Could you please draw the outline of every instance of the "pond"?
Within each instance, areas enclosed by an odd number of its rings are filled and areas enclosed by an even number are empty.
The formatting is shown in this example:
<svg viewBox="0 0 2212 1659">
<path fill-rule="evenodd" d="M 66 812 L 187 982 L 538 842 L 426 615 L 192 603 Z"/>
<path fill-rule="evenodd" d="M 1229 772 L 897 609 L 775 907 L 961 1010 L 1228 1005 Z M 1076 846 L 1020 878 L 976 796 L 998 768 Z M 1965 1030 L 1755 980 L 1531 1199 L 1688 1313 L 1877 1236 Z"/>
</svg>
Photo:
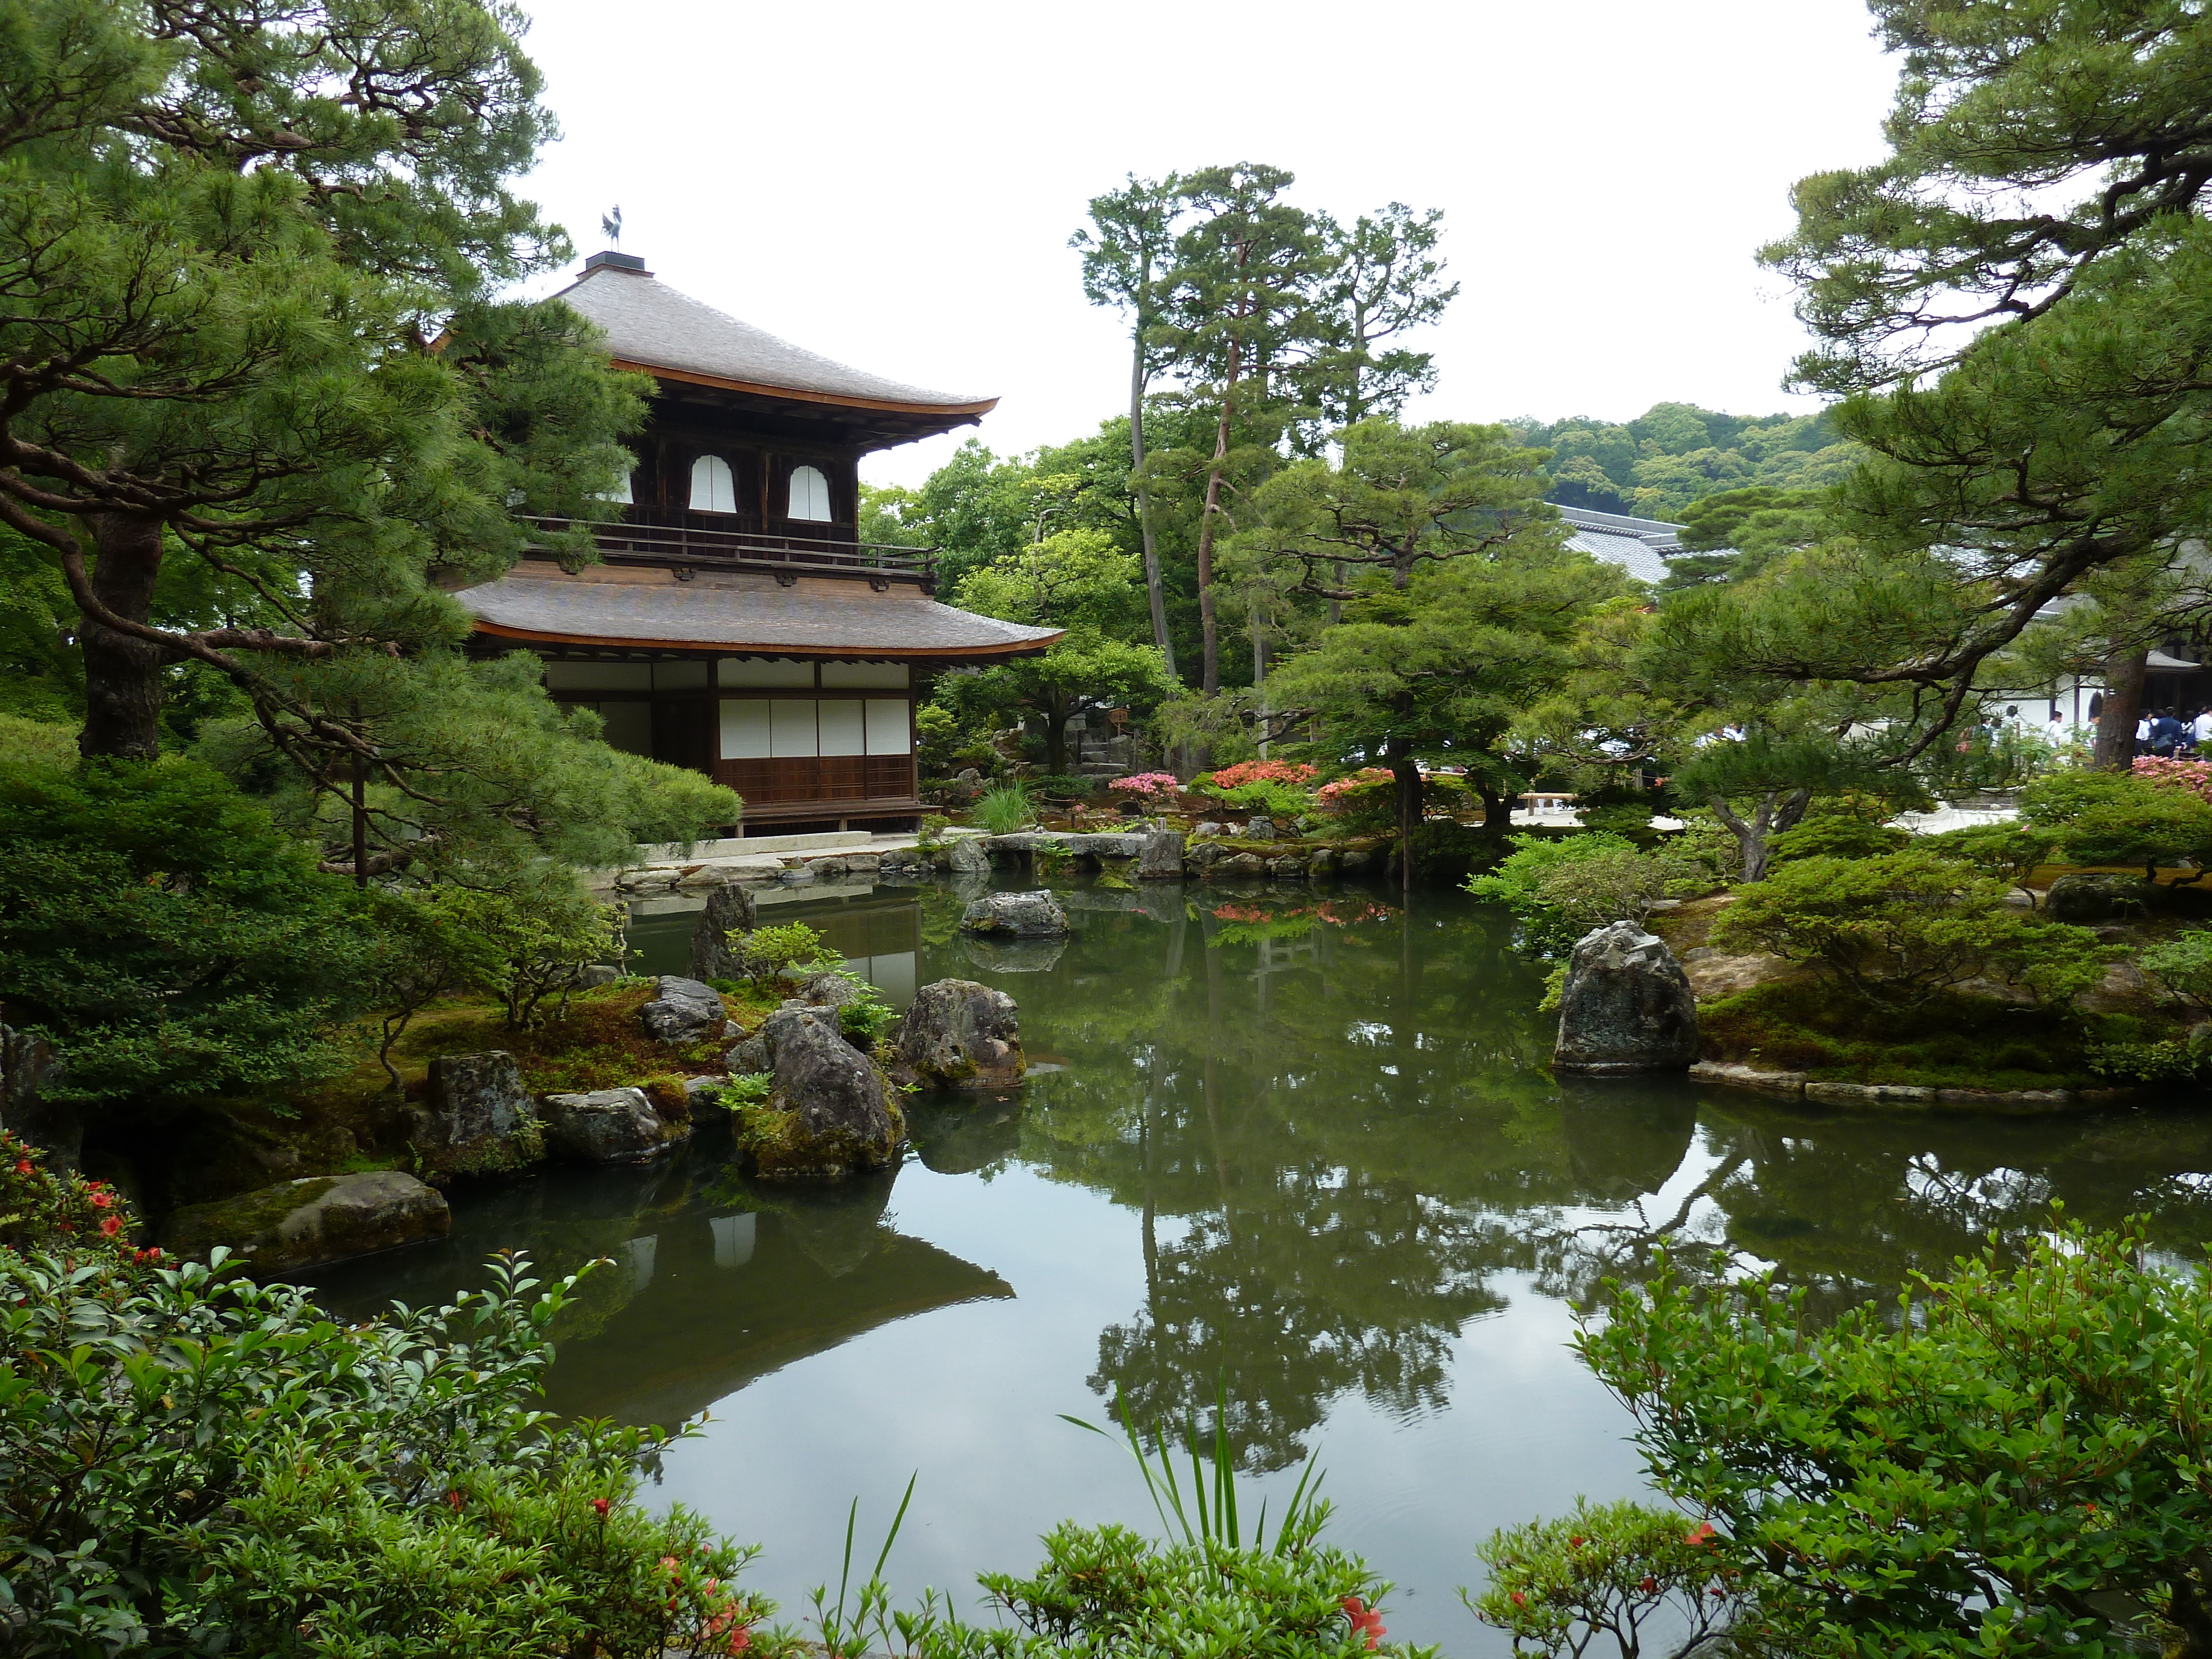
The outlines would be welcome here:
<svg viewBox="0 0 2212 1659">
<path fill-rule="evenodd" d="M 893 1176 L 836 1193 L 751 1187 L 710 1136 L 650 1169 L 568 1172 L 455 1194 L 453 1240 L 325 1272 L 325 1299 L 345 1314 L 449 1295 L 494 1249 L 525 1247 L 548 1269 L 611 1256 L 570 1309 L 549 1389 L 558 1411 L 669 1424 L 711 1411 L 702 1432 L 669 1450 L 657 1492 L 766 1547 L 752 1577 L 795 1618 L 810 1585 L 836 1576 L 855 1497 L 864 1571 L 911 1473 L 919 1479 L 888 1575 L 906 1595 L 930 1583 L 971 1598 L 975 1572 L 1034 1566 L 1036 1535 L 1063 1517 L 1158 1526 L 1126 1449 L 1060 1419 L 1103 1421 L 1117 1391 L 1144 1423 L 1209 1413 L 1220 1387 L 1251 1496 L 1283 1498 L 1311 1454 L 1337 1508 L 1329 1536 L 1396 1580 L 1391 1634 L 1475 1655 L 1508 1650 L 1458 1603 L 1476 1543 L 1493 1528 L 1642 1487 L 1626 1414 L 1583 1369 L 1567 1344 L 1602 1278 L 1643 1272 L 1662 1243 L 1699 1256 L 1724 1243 L 1839 1307 L 2042 1219 L 2052 1198 L 2093 1223 L 2143 1211 L 2177 1253 L 2212 1232 L 2212 1121 L 2180 1110 L 2044 1120 L 1839 1116 L 1674 1081 L 1564 1085 L 1549 1076 L 1539 967 L 1514 954 L 1510 918 L 1454 892 L 1158 886 L 1135 890 L 1058 880 L 1076 927 L 1066 942 L 994 946 L 957 935 L 958 896 L 941 886 L 790 895 L 773 917 L 815 924 L 898 1000 L 947 975 L 985 980 L 1016 997 L 1035 1075 L 1024 1091 L 913 1105 L 914 1152 Z M 634 936 L 646 971 L 680 969 L 689 915 L 644 918 Z"/>
</svg>

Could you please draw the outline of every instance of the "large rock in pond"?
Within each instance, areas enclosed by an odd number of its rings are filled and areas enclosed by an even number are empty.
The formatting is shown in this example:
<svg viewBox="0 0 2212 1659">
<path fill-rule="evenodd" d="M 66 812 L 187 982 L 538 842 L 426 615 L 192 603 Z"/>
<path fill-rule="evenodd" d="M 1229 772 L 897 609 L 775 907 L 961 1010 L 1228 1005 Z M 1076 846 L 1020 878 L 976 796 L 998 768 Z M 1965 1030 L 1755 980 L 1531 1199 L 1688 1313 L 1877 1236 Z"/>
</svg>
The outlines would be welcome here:
<svg viewBox="0 0 2212 1659">
<path fill-rule="evenodd" d="M 986 894 L 969 902 L 963 910 L 959 925 L 962 931 L 975 934 L 1037 938 L 1060 937 L 1070 932 L 1066 913 L 1048 889 L 1024 892 Z"/>
<path fill-rule="evenodd" d="M 504 1050 L 434 1057 L 429 1065 L 427 1095 L 410 1133 L 424 1175 L 431 1179 L 516 1170 L 538 1161 L 544 1155 L 544 1140 L 533 1103 L 514 1056 Z"/>
<path fill-rule="evenodd" d="M 740 979 L 750 975 L 744 938 L 757 927 L 757 904 L 748 887 L 726 880 L 709 892 L 704 908 L 693 931 L 690 948 L 690 968 L 694 981 Z"/>
<path fill-rule="evenodd" d="M 410 1174 L 381 1170 L 343 1176 L 304 1177 L 216 1202 L 189 1206 L 173 1212 L 162 1231 L 162 1244 L 183 1256 L 204 1257 L 216 1246 L 227 1246 L 257 1274 L 295 1271 L 447 1235 L 452 1221 L 445 1197 Z"/>
<path fill-rule="evenodd" d="M 1008 994 L 972 980 L 945 979 L 921 988 L 908 1009 L 895 1036 L 897 1056 L 890 1069 L 894 1079 L 903 1085 L 954 1089 L 1002 1089 L 1021 1084 L 1027 1066 L 1019 1036 L 1017 1004 Z"/>
<path fill-rule="evenodd" d="M 787 1003 L 766 1020 L 760 1033 L 770 1056 L 774 1080 L 766 1106 L 745 1109 L 738 1125 L 738 1140 L 758 1177 L 773 1180 L 833 1180 L 890 1165 L 906 1136 L 903 1115 L 882 1072 L 839 1031 L 835 1010 Z"/>
<path fill-rule="evenodd" d="M 1181 833 L 1170 830 L 1158 830 L 1146 838 L 1139 855 L 1137 873 L 1140 879 L 1179 879 L 1183 874 L 1185 838 Z"/>
<path fill-rule="evenodd" d="M 655 998 L 641 1006 L 638 1016 L 648 1036 L 669 1045 L 682 1045 L 722 1035 L 729 1018 L 719 994 L 699 980 L 665 975 L 657 981 Z"/>
<path fill-rule="evenodd" d="M 1663 942 L 1632 922 L 1620 921 L 1589 933 L 1573 947 L 1565 988 L 1553 1062 L 1555 1071 L 1603 1075 L 1686 1070 L 1698 1056 L 1698 1032 L 1694 997 L 1687 975 Z"/>
<path fill-rule="evenodd" d="M 988 874 L 991 868 L 991 859 L 981 837 L 964 836 L 952 841 L 948 850 L 948 866 L 951 872 L 960 874 Z"/>
<path fill-rule="evenodd" d="M 547 1095 L 543 1103 L 545 1143 L 550 1152 L 568 1161 L 589 1164 L 642 1163 L 680 1144 L 691 1133 L 689 1124 L 665 1120 L 641 1089 L 627 1087 L 586 1092 Z"/>
<path fill-rule="evenodd" d="M 2071 872 L 2059 876 L 2051 884 L 2044 907 L 2048 920 L 2071 924 L 2091 924 L 2141 917 L 2145 913 L 2147 884 L 2140 877 L 2107 872 Z"/>
</svg>

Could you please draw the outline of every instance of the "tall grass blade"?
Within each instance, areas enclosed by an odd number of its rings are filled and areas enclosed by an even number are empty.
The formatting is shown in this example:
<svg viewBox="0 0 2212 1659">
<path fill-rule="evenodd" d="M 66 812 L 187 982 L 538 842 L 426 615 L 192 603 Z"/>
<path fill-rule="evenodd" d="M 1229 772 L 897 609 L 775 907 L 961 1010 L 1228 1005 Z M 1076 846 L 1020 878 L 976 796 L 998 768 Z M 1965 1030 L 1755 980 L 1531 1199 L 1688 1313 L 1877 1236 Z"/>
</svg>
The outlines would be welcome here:
<svg viewBox="0 0 2212 1659">
<path fill-rule="evenodd" d="M 917 1470 L 910 1474 L 909 1481 L 872 1573 L 872 1579 L 879 1580 L 885 1563 L 897 1535 L 910 1502 L 918 1476 Z"/>
</svg>

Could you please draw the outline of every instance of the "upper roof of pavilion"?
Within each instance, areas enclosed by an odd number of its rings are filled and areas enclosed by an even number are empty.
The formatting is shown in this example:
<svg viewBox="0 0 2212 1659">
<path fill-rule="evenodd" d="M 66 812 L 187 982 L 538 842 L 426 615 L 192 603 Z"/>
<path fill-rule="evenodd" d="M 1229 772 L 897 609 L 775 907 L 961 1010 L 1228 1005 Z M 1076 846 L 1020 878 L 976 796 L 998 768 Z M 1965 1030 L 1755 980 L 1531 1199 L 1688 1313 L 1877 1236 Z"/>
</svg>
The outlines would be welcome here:
<svg viewBox="0 0 2212 1659">
<path fill-rule="evenodd" d="M 719 389 L 741 398 L 795 402 L 854 411 L 860 423 L 878 428 L 888 441 L 901 441 L 973 423 L 995 406 L 996 397 L 932 391 L 856 368 L 791 343 L 660 283 L 636 256 L 603 252 L 591 256 L 580 277 L 556 296 L 603 330 L 614 362 L 665 380 Z"/>
</svg>

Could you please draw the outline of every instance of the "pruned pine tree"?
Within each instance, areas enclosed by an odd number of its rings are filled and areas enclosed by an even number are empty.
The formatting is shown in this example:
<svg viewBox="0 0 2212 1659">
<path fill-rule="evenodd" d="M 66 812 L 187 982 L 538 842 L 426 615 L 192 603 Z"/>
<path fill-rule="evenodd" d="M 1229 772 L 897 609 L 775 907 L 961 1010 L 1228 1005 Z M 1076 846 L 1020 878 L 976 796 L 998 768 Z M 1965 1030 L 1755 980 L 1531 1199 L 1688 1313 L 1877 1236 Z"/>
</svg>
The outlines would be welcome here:
<svg viewBox="0 0 2212 1659">
<path fill-rule="evenodd" d="M 2190 0 L 1872 0 L 1879 34 L 1903 61 L 1886 156 L 1869 167 L 1811 175 L 1795 187 L 1797 228 L 1761 255 L 1800 285 L 1799 313 L 1818 341 L 1795 371 L 1802 386 L 1844 395 L 1838 423 L 1877 457 L 1844 489 L 1842 518 L 1867 551 L 1862 613 L 1881 613 L 1881 647 L 1840 664 L 1785 648 L 1769 666 L 1785 677 L 1828 672 L 1918 695 L 1930 705 L 1918 742 L 1932 746 L 1971 706 L 1977 673 L 2096 570 L 2172 564 L 2212 520 L 2212 387 L 2202 368 L 2212 351 L 2212 134 L 2203 91 L 2212 21 Z M 2132 697 L 2108 699 L 2112 755 Z M 2110 665 L 2118 687 L 2140 678 L 2130 653 Z M 1883 600 L 1911 592 L 1935 601 L 1905 611 Z"/>
</svg>

